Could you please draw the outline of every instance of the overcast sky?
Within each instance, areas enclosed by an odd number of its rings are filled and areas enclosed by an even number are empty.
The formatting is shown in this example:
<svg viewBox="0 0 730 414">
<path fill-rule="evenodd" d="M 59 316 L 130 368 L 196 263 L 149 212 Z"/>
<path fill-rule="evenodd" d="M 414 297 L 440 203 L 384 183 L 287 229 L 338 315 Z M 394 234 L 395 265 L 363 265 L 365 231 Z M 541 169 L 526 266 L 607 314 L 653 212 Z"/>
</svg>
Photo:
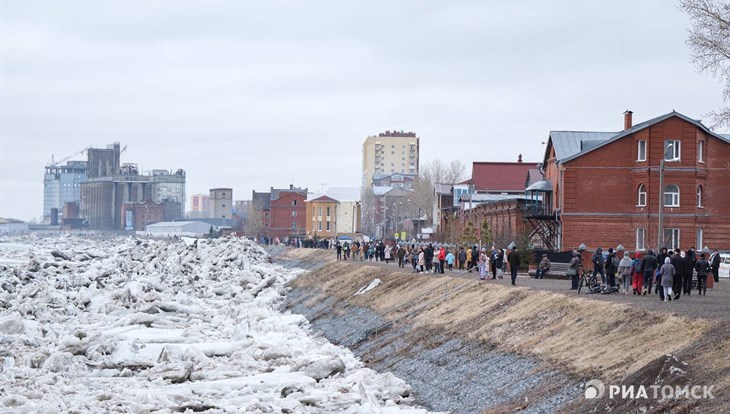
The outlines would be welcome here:
<svg viewBox="0 0 730 414">
<path fill-rule="evenodd" d="M 235 199 L 251 199 L 251 191 L 293 185 L 319 190 L 323 186 L 358 186 L 361 178 L 361 147 L 366 136 L 387 130 L 415 131 L 421 139 L 422 163 L 438 158 L 446 162 L 457 158 L 470 167 L 472 161 L 514 161 L 521 152 L 526 161 L 540 161 L 549 130 L 622 130 L 624 110 L 633 110 L 635 123 L 675 110 L 696 119 L 722 104 L 721 85 L 708 75 L 695 73 L 685 41 L 689 21 L 672 1 L 308 1 L 2 1 L 1 62 L 0 217 L 27 219 L 42 216 L 44 165 L 90 146 L 103 147 L 116 140 L 127 146 L 121 162 L 135 162 L 143 169 L 186 169 L 188 196 L 216 187 L 233 187 Z"/>
</svg>

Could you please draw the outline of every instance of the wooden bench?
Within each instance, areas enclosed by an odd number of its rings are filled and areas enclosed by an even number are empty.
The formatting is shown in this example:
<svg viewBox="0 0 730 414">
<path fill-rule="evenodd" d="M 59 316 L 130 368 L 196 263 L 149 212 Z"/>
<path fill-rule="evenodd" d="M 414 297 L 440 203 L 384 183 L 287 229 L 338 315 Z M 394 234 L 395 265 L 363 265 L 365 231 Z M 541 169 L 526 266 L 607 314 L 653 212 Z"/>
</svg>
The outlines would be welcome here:
<svg viewBox="0 0 730 414">
<path fill-rule="evenodd" d="M 550 270 L 544 274 L 544 278 L 567 278 L 566 273 L 570 266 L 569 263 L 562 263 L 552 262 L 550 266 Z M 534 278 L 536 274 L 536 270 L 530 270 L 529 275 Z"/>
</svg>

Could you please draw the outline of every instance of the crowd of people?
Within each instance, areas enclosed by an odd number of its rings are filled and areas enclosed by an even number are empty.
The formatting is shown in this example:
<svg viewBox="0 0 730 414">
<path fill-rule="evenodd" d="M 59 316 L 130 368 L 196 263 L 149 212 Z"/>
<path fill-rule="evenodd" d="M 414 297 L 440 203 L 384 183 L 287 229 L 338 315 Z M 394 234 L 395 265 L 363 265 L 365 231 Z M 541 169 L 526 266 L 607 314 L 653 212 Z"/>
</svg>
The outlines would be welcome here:
<svg viewBox="0 0 730 414">
<path fill-rule="evenodd" d="M 592 257 L 593 270 L 589 271 L 584 268 L 580 252 L 575 249 L 569 267 L 568 274 L 571 278 L 571 289 L 578 289 L 579 277 L 584 271 L 589 272 L 592 279 L 596 280 L 599 275 L 604 286 L 622 293 L 644 296 L 655 294 L 663 301 L 677 300 L 683 295 L 690 295 L 695 285 L 699 295 L 706 295 L 708 275 L 712 275 L 714 283 L 719 281 L 720 256 L 717 250 L 711 253 L 706 249 L 698 255 L 693 247 L 685 251 L 678 248 L 672 251 L 664 247 L 658 255 L 650 249 L 645 252 L 636 251 L 632 259 L 630 252 L 624 252 L 620 260 L 617 256 L 617 252 L 610 247 L 604 259 L 603 250 L 599 246 Z"/>
<path fill-rule="evenodd" d="M 479 272 L 479 280 L 488 280 L 488 274 L 491 270 L 491 279 L 502 279 L 509 266 L 511 277 L 511 283 L 515 286 L 517 273 L 519 269 L 521 258 L 515 247 L 508 251 L 493 246 L 488 250 L 484 247 L 480 248 L 476 245 L 471 246 L 467 245 L 456 248 L 430 243 L 423 245 L 410 244 L 406 243 L 393 245 L 378 241 L 361 243 L 356 241 L 351 244 L 347 242 L 342 243 L 338 241 L 335 245 L 337 260 L 378 261 L 387 263 L 394 262 L 402 269 L 407 265 L 412 267 L 414 273 L 434 273 L 443 274 L 446 269 L 471 272 L 475 271 Z"/>
<path fill-rule="evenodd" d="M 644 296 L 656 294 L 663 301 L 677 300 L 683 295 L 690 295 L 695 286 L 699 295 L 706 295 L 708 277 L 712 277 L 716 284 L 719 280 L 719 267 L 721 259 L 717 250 L 711 253 L 706 248 L 698 254 L 693 247 L 685 251 L 678 249 L 671 251 L 664 247 L 658 255 L 652 250 L 636 251 L 633 256 L 625 250 L 620 258 L 614 248 L 609 248 L 606 255 L 599 246 L 591 257 L 592 271 L 584 265 L 581 253 L 577 249 L 573 250 L 567 273 L 571 281 L 571 290 L 578 289 L 579 279 L 585 272 L 597 285 L 599 275 L 602 291 Z M 516 285 L 516 277 L 520 266 L 521 258 L 514 245 L 510 250 L 494 247 L 489 248 L 470 245 L 454 247 L 436 243 L 408 243 L 394 244 L 378 241 L 360 242 L 320 240 L 318 244 L 312 241 L 286 238 L 282 243 L 296 247 L 335 249 L 337 260 L 372 261 L 397 264 L 399 268 L 412 267 L 414 273 L 426 273 L 443 274 L 447 269 L 451 271 L 478 272 L 480 280 L 493 279 L 502 279 L 509 269 L 512 285 Z M 541 280 L 550 271 L 551 263 L 546 254 L 536 266 L 535 277 Z M 278 244 L 280 240 L 276 239 L 269 242 Z"/>
</svg>

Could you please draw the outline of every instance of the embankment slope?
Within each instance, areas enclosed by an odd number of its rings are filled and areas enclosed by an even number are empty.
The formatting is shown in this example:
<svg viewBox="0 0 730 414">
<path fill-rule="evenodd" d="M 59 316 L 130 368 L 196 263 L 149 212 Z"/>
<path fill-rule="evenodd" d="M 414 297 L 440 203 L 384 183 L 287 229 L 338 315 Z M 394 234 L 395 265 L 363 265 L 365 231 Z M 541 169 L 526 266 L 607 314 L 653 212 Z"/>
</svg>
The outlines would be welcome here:
<svg viewBox="0 0 730 414">
<path fill-rule="evenodd" d="M 282 252 L 279 260 L 317 264 L 311 270 L 289 284 L 297 293 L 286 306 L 299 311 L 316 308 L 318 313 L 307 315 L 310 320 L 322 318 L 325 323 L 352 323 L 349 333 L 367 328 L 368 321 L 349 317 L 367 308 L 379 322 L 396 321 L 388 330 L 398 334 L 379 338 L 377 346 L 368 345 L 370 338 L 353 348 L 362 348 L 361 358 L 381 363 L 378 369 L 397 366 L 397 354 L 384 357 L 382 350 L 395 348 L 433 349 L 455 339 L 468 350 L 460 364 L 474 363 L 469 356 L 480 350 L 539 361 L 541 371 L 550 370 L 564 375 L 561 385 L 571 389 L 569 401 L 555 401 L 546 409 L 565 412 L 602 412 L 610 409 L 616 412 L 709 412 L 730 412 L 728 393 L 730 388 L 730 324 L 725 320 L 707 320 L 682 316 L 666 311 L 649 311 L 631 306 L 569 295 L 485 283 L 480 285 L 470 279 L 407 274 L 382 268 L 323 259 L 323 251 L 298 249 Z M 599 379 L 608 384 L 645 385 L 714 385 L 715 400 L 674 400 L 584 399 L 579 384 L 589 379 Z M 539 411 L 545 408 L 544 389 L 551 389 L 551 384 L 540 383 L 499 401 L 485 401 L 484 412 Z M 352 295 L 375 278 L 382 280 L 379 286 L 363 295 Z M 542 401 L 540 410 L 529 410 L 532 402 Z M 327 338 L 342 343 L 345 335 Z M 527 381 L 530 373 L 526 372 L 518 380 Z M 419 306 L 402 306 L 411 301 Z M 459 292 L 453 293 L 455 286 L 463 287 Z"/>
</svg>

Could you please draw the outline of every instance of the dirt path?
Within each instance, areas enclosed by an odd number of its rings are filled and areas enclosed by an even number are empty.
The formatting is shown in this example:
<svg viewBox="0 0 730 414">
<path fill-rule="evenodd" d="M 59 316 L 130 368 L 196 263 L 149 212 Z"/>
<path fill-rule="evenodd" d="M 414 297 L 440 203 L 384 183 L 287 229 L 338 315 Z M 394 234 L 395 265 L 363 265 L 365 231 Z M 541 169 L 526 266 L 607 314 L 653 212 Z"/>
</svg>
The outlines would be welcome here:
<svg viewBox="0 0 730 414">
<path fill-rule="evenodd" d="M 699 296 L 695 290 L 690 296 L 682 295 L 679 301 L 665 302 L 660 301 L 657 294 L 644 296 L 624 295 L 619 293 L 609 294 L 589 294 L 581 293 L 580 296 L 584 298 L 627 304 L 652 311 L 675 313 L 686 317 L 723 320 L 730 320 L 730 282 L 722 280 L 712 289 L 707 289 L 707 296 Z M 535 279 L 524 273 L 519 273 L 517 280 L 517 287 L 561 293 L 570 296 L 579 296 L 576 292 L 570 289 L 570 281 L 554 279 Z M 345 263 L 382 268 L 392 271 L 411 274 L 415 277 L 428 277 L 433 275 L 428 273 L 418 274 L 413 274 L 411 266 L 407 266 L 403 269 L 398 268 L 397 264 L 392 262 L 387 264 L 382 262 L 349 260 Z M 502 279 L 489 279 L 484 283 L 510 286 L 509 273 Z M 451 271 L 446 270 L 444 275 L 458 275 L 463 278 L 478 278 L 478 272 L 460 274 L 457 270 Z M 325 254 L 329 254 L 329 251 L 321 251 Z"/>
</svg>

